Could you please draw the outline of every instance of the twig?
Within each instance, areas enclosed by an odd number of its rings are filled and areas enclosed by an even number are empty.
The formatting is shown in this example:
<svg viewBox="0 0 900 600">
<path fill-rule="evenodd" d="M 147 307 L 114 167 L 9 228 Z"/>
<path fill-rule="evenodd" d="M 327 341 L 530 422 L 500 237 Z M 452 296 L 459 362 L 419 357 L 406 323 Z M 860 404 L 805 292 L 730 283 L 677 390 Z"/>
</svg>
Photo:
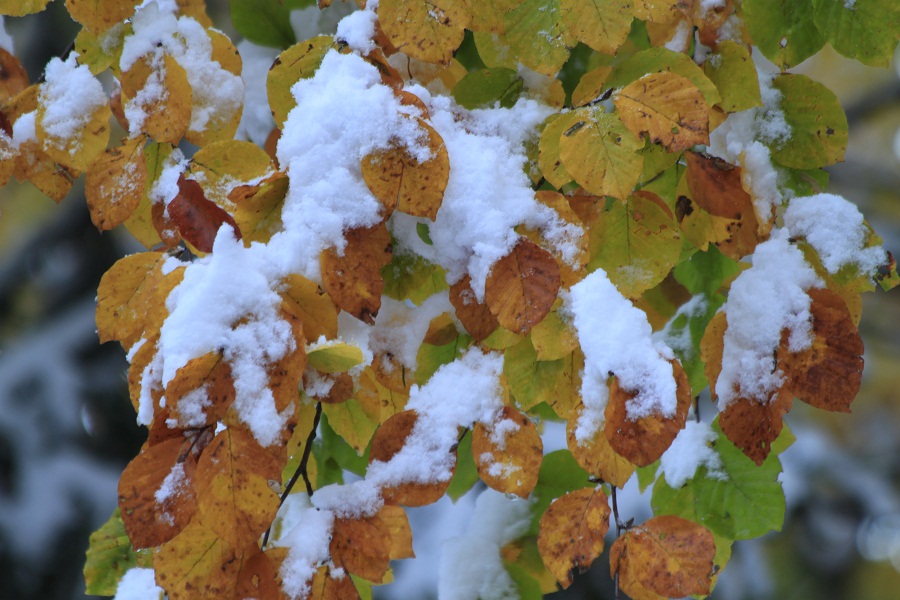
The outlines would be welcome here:
<svg viewBox="0 0 900 600">
<path fill-rule="evenodd" d="M 701 420 L 699 405 L 700 396 L 696 395 L 694 399 L 694 403 L 695 417 L 696 422 L 700 424 Z"/>
</svg>

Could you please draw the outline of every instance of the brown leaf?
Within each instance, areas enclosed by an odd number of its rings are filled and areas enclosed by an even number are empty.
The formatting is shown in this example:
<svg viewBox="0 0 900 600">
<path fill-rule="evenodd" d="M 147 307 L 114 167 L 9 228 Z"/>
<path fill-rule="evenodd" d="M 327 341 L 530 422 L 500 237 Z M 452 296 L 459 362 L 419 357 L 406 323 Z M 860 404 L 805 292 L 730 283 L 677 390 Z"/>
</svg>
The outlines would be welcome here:
<svg viewBox="0 0 900 600">
<path fill-rule="evenodd" d="M 416 118 L 417 124 L 424 132 L 431 158 L 420 163 L 403 147 L 396 146 L 368 154 L 361 161 L 362 175 L 369 189 L 386 209 L 384 216 L 388 216 L 395 210 L 417 217 L 422 217 L 434 220 L 440 207 L 449 176 L 450 165 L 448 153 L 440 135 L 422 119 Z"/>
<path fill-rule="evenodd" d="M 333 575 L 330 568 L 326 566 L 321 566 L 314 575 L 310 584 L 309 600 L 359 600 L 359 594 L 351 578 L 345 574 L 342 577 L 338 578 Z"/>
<path fill-rule="evenodd" d="M 574 418 L 567 421 L 566 432 L 567 446 L 578 464 L 590 474 L 612 484 L 621 489 L 631 477 L 635 470 L 635 465 L 616 453 L 610 445 L 603 431 L 598 431 L 593 438 L 581 444 L 575 437 L 575 431 L 578 419 Z"/>
<path fill-rule="evenodd" d="M 118 500 L 125 529 L 134 548 L 144 548 L 158 546 L 170 540 L 185 528 L 191 520 L 197 507 L 194 484 L 197 461 L 191 450 L 192 440 L 180 437 L 170 439 L 151 447 L 146 444 L 139 455 L 125 468 L 118 485 Z"/>
<path fill-rule="evenodd" d="M 0 102 L 4 102 L 20 93 L 28 87 L 28 77 L 25 69 L 17 58 L 4 49 L 0 49 Z"/>
<path fill-rule="evenodd" d="M 179 192 L 168 205 L 168 213 L 184 239 L 200 251 L 205 253 L 212 252 L 214 240 L 221 226 L 225 223 L 231 227 L 236 238 L 241 240 L 241 233 L 236 222 L 228 213 L 211 201 L 207 199 L 200 184 L 193 180 L 186 179 L 181 174 L 178 181 Z"/>
<path fill-rule="evenodd" d="M 282 592 L 276 565 L 269 553 L 260 551 L 254 544 L 245 552 L 237 579 L 236 588 L 234 599 L 252 598 L 256 600 L 280 600 L 284 597 Z"/>
<path fill-rule="evenodd" d="M 215 425 L 223 416 L 235 397 L 234 382 L 230 366 L 224 360 L 220 352 L 211 352 L 191 360 L 176 372 L 175 376 L 167 385 L 165 390 L 166 406 L 175 415 L 178 426 L 185 428 L 194 428 Z"/>
<path fill-rule="evenodd" d="M 613 576 L 618 575 L 619 585 L 624 592 L 635 597 L 634 588 L 648 590 L 661 596 L 679 598 L 696 594 L 705 595 L 709 593 L 716 549 L 713 534 L 699 524 L 674 516 L 661 516 L 650 519 L 642 525 L 630 529 L 614 542 L 610 550 L 610 569 Z"/>
<path fill-rule="evenodd" d="M 488 337 L 499 325 L 497 319 L 486 305 L 478 302 L 471 287 L 471 278 L 466 274 L 462 279 L 450 287 L 449 296 L 457 317 L 467 332 L 480 342 Z"/>
<path fill-rule="evenodd" d="M 610 510 L 607 497 L 599 487 L 595 488 L 581 489 L 567 493 L 553 502 L 541 517 L 537 545 L 543 563 L 565 590 L 571 585 L 574 573 L 585 573 L 596 558 L 602 554 L 604 546 L 604 538 L 609 527 Z"/>
<path fill-rule="evenodd" d="M 384 221 L 373 227 L 352 229 L 345 233 L 346 245 L 342 253 L 333 248 L 323 251 L 320 257 L 323 286 L 338 308 L 371 325 L 377 315 L 381 305 L 381 297 L 384 285 L 380 272 L 383 267 L 390 263 L 392 254 L 390 235 Z"/>
<path fill-rule="evenodd" d="M 686 374 L 678 361 L 673 359 L 671 363 L 676 384 L 676 395 L 677 403 L 675 415 L 670 418 L 655 414 L 637 419 L 630 419 L 627 413 L 627 403 L 637 395 L 619 387 L 618 379 L 613 377 L 609 386 L 609 398 L 605 413 L 606 425 L 604 431 L 606 437 L 615 452 L 638 466 L 646 466 L 659 459 L 685 425 L 687 415 L 692 401 L 690 385 Z"/>
<path fill-rule="evenodd" d="M 485 286 L 485 303 L 497 318 L 500 325 L 517 333 L 527 333 L 534 325 L 542 320 L 551 309 L 561 284 L 559 267 L 550 253 L 524 238 L 520 238 L 510 253 L 496 262 L 488 275 Z"/>
<path fill-rule="evenodd" d="M 376 519 L 357 519 L 335 518 L 333 526 L 329 550 L 334 565 L 374 583 L 382 583 L 390 561 L 388 541 L 384 531 L 375 523 Z"/>
<path fill-rule="evenodd" d="M 291 313 L 282 309 L 280 316 L 291 325 L 295 348 L 280 359 L 269 364 L 267 374 L 269 382 L 268 386 L 272 393 L 276 408 L 280 413 L 288 408 L 288 406 L 300 399 L 299 386 L 307 365 L 306 344 L 302 322 Z"/>
<path fill-rule="evenodd" d="M 539 472 L 543 457 L 543 444 L 535 426 L 521 411 L 505 405 L 499 417 L 488 426 L 477 422 L 472 433 L 472 451 L 479 477 L 491 488 L 502 493 L 514 494 L 522 498 L 527 498 L 537 483 Z"/>
<path fill-rule="evenodd" d="M 125 221 L 137 208 L 145 192 L 148 174 L 142 148 L 147 139 L 143 136 L 128 139 L 120 146 L 106 150 L 88 169 L 85 181 L 85 194 L 92 221 L 99 230 L 104 231 L 112 229 Z"/>
<path fill-rule="evenodd" d="M 719 424 L 726 437 L 747 456 L 758 465 L 762 465 L 771 450 L 771 444 L 779 435 L 783 427 L 783 416 L 791 409 L 792 401 L 791 394 L 783 390 L 776 392 L 768 402 L 763 403 L 756 400 L 742 397 L 732 400 L 719 415 Z"/>
</svg>

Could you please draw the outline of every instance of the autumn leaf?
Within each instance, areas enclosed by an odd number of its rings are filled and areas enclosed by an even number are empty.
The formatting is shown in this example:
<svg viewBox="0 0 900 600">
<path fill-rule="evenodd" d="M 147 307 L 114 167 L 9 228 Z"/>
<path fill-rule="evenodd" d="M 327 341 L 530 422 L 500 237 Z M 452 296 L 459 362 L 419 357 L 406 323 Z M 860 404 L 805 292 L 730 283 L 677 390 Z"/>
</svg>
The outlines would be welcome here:
<svg viewBox="0 0 900 600">
<path fill-rule="evenodd" d="M 154 565 L 157 583 L 165 590 L 170 600 L 189 600 L 197 597 L 197 590 L 203 590 L 203 594 L 209 597 L 224 598 L 234 597 L 242 566 L 244 553 L 230 545 L 215 531 L 199 521 L 191 524 L 177 537 L 163 546 L 155 556 Z M 254 548 L 251 552 L 255 554 L 259 550 Z"/>
<path fill-rule="evenodd" d="M 524 238 L 520 238 L 509 254 L 497 261 L 492 267 L 485 284 L 485 303 L 497 319 L 500 325 L 512 331 L 526 333 L 546 316 L 555 301 L 560 285 L 560 274 L 559 267 L 551 255 L 545 250 Z"/>
<path fill-rule="evenodd" d="M 106 150 L 90 167 L 87 173 L 85 183 L 85 194 L 92 221 L 97 228 L 102 231 L 109 230 L 123 223 L 138 207 L 146 189 L 148 175 L 143 150 L 146 139 L 143 135 L 126 140 L 121 146 Z"/>
<path fill-rule="evenodd" d="M 572 93 L 572 105 L 576 107 L 588 104 L 599 98 L 603 93 L 607 86 L 604 84 L 612 71 L 611 67 L 602 65 L 589 71 L 582 75 L 577 86 Z"/>
<path fill-rule="evenodd" d="M 478 302 L 472 289 L 470 275 L 466 275 L 450 287 L 450 301 L 454 308 L 457 317 L 467 332 L 473 336 L 476 340 L 481 341 L 488 337 L 491 333 L 499 327 L 497 319 L 486 304 Z"/>
<path fill-rule="evenodd" d="M 358 600 L 360 596 L 351 578 L 345 575 L 340 577 L 335 576 L 331 571 L 331 568 L 326 566 L 320 566 L 314 575 L 310 584 L 309 600 Z"/>
<path fill-rule="evenodd" d="M 282 212 L 288 189 L 289 181 L 285 173 L 281 171 L 277 171 L 269 177 L 257 184 L 240 186 L 231 191 L 228 197 L 229 202 L 235 204 L 233 212 L 234 219 L 242 234 L 245 245 L 249 247 L 252 242 L 268 243 L 273 235 L 283 229 Z"/>
<path fill-rule="evenodd" d="M 234 381 L 230 367 L 219 352 L 211 352 L 191 360 L 176 372 L 175 376 L 165 387 L 166 406 L 174 416 L 179 427 L 194 428 L 214 425 L 223 418 L 225 412 L 235 397 Z"/>
<path fill-rule="evenodd" d="M 43 11 L 51 0 L 0 0 L 0 13 L 11 16 L 23 16 Z"/>
<path fill-rule="evenodd" d="M 332 561 L 336 566 L 375 583 L 381 583 L 390 563 L 389 545 L 385 532 L 377 525 L 378 517 L 372 518 L 338 518 L 334 520 L 329 550 Z"/>
<path fill-rule="evenodd" d="M 709 593 L 716 547 L 713 535 L 701 525 L 675 516 L 661 516 L 650 519 L 642 525 L 627 530 L 610 548 L 610 570 L 612 576 L 617 576 L 621 589 L 633 597 L 641 597 L 634 592 L 645 589 L 664 597 L 683 597 L 696 594 L 704 595 Z"/>
<path fill-rule="evenodd" d="M 631 418 L 628 414 L 628 404 L 636 395 L 620 387 L 617 378 L 613 377 L 610 384 L 609 399 L 605 412 L 606 425 L 604 432 L 612 448 L 616 453 L 638 466 L 647 466 L 659 458 L 671 444 L 684 425 L 692 400 L 690 385 L 687 376 L 678 361 L 673 359 L 670 362 L 677 387 L 676 392 L 677 405 L 673 416 L 666 416 L 656 413 L 636 419 Z"/>
<path fill-rule="evenodd" d="M 602 554 L 604 546 L 604 538 L 609 527 L 610 510 L 606 496 L 599 487 L 570 491 L 554 501 L 546 510 L 540 520 L 537 544 L 539 552 L 544 564 L 565 590 L 572 584 L 574 573 L 585 573 L 596 558 Z"/>
<path fill-rule="evenodd" d="M 465 29 L 468 24 L 468 12 L 466 4 L 461 0 L 437 0 L 430 2 L 419 0 L 408 2 L 401 0 L 385 0 L 377 5 L 378 16 L 382 29 L 395 48 L 416 59 L 431 63 L 447 64 L 462 41 Z"/>
<path fill-rule="evenodd" d="M 189 128 L 193 106 L 192 90 L 183 67 L 171 55 L 165 54 L 159 64 L 154 63 L 148 55 L 139 59 L 120 78 L 123 102 L 126 114 L 138 114 L 143 116 L 141 123 L 130 123 L 132 128 L 138 127 L 140 131 L 149 135 L 154 141 L 178 144 Z M 154 93 L 160 86 L 166 90 L 165 94 Z"/>
<path fill-rule="evenodd" d="M 670 152 L 685 150 L 695 145 L 709 143 L 709 111 L 701 91 L 687 78 L 671 72 L 662 72 L 645 76 L 621 89 L 614 97 L 614 103 L 622 121 L 635 136 L 647 135 L 652 142 L 660 143 Z"/>
<path fill-rule="evenodd" d="M 401 506 L 386 504 L 377 514 L 373 520 L 376 524 L 385 534 L 389 555 L 391 560 L 415 558 L 412 541 L 412 533 L 406 512 Z"/>
<path fill-rule="evenodd" d="M 244 185 L 251 185 L 255 182 L 264 183 L 269 177 L 274 177 L 272 159 L 258 146 L 250 142 L 238 140 L 225 140 L 211 143 L 198 150 L 191 159 L 188 170 L 190 177 L 200 183 L 207 198 L 226 210 L 233 208 L 230 196 L 233 192 Z"/>
<path fill-rule="evenodd" d="M 740 397 L 733 399 L 719 415 L 719 423 L 723 432 L 732 443 L 743 451 L 746 456 L 755 462 L 758 466 L 762 464 L 770 453 L 772 443 L 777 439 L 783 428 L 783 416 L 790 411 L 792 404 L 792 396 L 784 390 L 775 393 L 769 401 L 763 402 L 750 398 Z"/>
<path fill-rule="evenodd" d="M 308 364 L 319 371 L 331 374 L 345 372 L 362 363 L 364 358 L 361 348 L 352 344 L 335 342 L 317 346 L 307 353 Z"/>
<path fill-rule="evenodd" d="M 572 413 L 576 405 L 580 403 L 581 372 L 583 368 L 584 358 L 580 350 L 573 350 L 557 359 L 541 361 L 533 344 L 533 340 L 526 336 L 517 343 L 507 348 L 504 354 L 504 373 L 517 406 L 523 410 L 532 410 L 538 403 L 545 402 L 562 418 L 568 418 Z"/>
<path fill-rule="evenodd" d="M 472 450 L 479 476 L 489 487 L 503 493 L 514 494 L 522 498 L 527 498 L 536 485 L 543 455 L 543 444 L 535 426 L 521 411 L 505 405 L 499 416 L 488 425 L 477 422 L 473 430 Z"/>
<path fill-rule="evenodd" d="M 440 207 L 449 176 L 450 164 L 446 148 L 439 134 L 423 120 L 416 118 L 418 125 L 424 132 L 431 158 L 420 163 L 404 148 L 397 146 L 384 150 L 379 150 L 364 157 L 361 164 L 363 178 L 370 190 L 386 209 L 385 216 L 390 215 L 395 210 L 417 217 L 422 217 L 434 220 Z"/>
<path fill-rule="evenodd" d="M 634 473 L 636 466 L 613 450 L 603 431 L 598 431 L 592 438 L 580 441 L 575 438 L 575 430 L 578 422 L 578 418 L 572 418 L 567 421 L 566 428 L 566 437 L 567 445 L 573 457 L 582 468 L 592 475 L 621 489 Z"/>
<path fill-rule="evenodd" d="M 345 233 L 346 245 L 341 253 L 333 248 L 323 251 L 320 257 L 323 286 L 338 308 L 369 324 L 373 324 L 381 305 L 381 296 L 384 284 L 379 271 L 390 262 L 392 249 L 390 235 L 384 222 L 373 227 L 352 229 Z"/>
<path fill-rule="evenodd" d="M 172 222 L 176 225 L 183 239 L 202 252 L 212 252 L 214 241 L 219 230 L 223 224 L 229 225 L 237 239 L 241 239 L 241 233 L 234 219 L 224 210 L 211 201 L 207 199 L 200 184 L 193 180 L 186 179 L 182 173 L 178 180 L 179 193 L 167 204 L 167 210 Z"/>
<path fill-rule="evenodd" d="M 613 55 L 625 41 L 631 29 L 633 17 L 632 0 L 594 0 L 590 2 L 580 2 L 576 0 L 560 0 L 560 11 L 563 22 L 571 35 L 601 54 Z"/>
<path fill-rule="evenodd" d="M 83 571 L 86 585 L 85 594 L 108 596 L 114 595 L 119 581 L 126 571 L 134 567 L 152 568 L 152 554 L 149 550 L 137 551 L 133 549 L 124 527 L 119 508 L 116 508 L 108 521 L 90 536 L 89 545 L 86 555 L 86 560 Z"/>
<path fill-rule="evenodd" d="M 138 0 L 66 0 L 66 7 L 72 19 L 81 24 L 87 29 L 95 33 L 102 33 L 119 23 L 131 17 L 134 13 Z"/>
<path fill-rule="evenodd" d="M 28 87 L 28 76 L 26 71 L 19 60 L 12 54 L 4 49 L 0 49 L 0 79 L 0 102 L 4 102 L 20 93 Z"/>
<path fill-rule="evenodd" d="M 533 70 L 548 76 L 554 76 L 560 69 L 569 57 L 569 47 L 575 45 L 575 40 L 563 23 L 560 0 L 525 0 L 504 15 L 505 40 L 521 63 Z"/>
<path fill-rule="evenodd" d="M 269 552 L 263 552 L 252 545 L 242 557 L 240 570 L 238 574 L 234 598 L 253 598 L 257 600 L 280 600 L 284 597 L 276 563 Z"/>
<path fill-rule="evenodd" d="M 327 52 L 334 47 L 335 42 L 333 37 L 322 35 L 296 44 L 285 50 L 277 57 L 269 71 L 266 82 L 267 95 L 274 120 L 277 128 L 282 128 L 287 118 L 288 113 L 296 106 L 296 101 L 290 91 L 291 87 L 300 79 L 313 77 Z"/>
<path fill-rule="evenodd" d="M 380 423 L 370 418 L 358 399 L 351 398 L 347 401 L 335 404 L 323 404 L 323 413 L 332 429 L 360 456 L 362 456 L 373 437 Z"/>
</svg>

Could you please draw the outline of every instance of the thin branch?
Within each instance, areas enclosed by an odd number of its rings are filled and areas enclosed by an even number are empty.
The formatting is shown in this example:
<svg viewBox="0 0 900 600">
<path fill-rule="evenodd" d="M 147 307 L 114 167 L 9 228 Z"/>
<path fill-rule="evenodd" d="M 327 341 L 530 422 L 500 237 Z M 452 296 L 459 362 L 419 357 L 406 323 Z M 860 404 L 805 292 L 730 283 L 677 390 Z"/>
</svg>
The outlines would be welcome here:
<svg viewBox="0 0 900 600">
<path fill-rule="evenodd" d="M 614 517 L 616 525 L 616 536 L 618 539 L 621 535 L 624 525 L 621 521 L 619 514 L 617 500 L 617 489 L 615 485 L 611 485 L 611 491 L 612 505 Z M 615 600 L 619 600 L 619 576 L 618 569 L 617 567 L 614 577 L 614 596 Z"/>
<path fill-rule="evenodd" d="M 695 419 L 697 423 L 701 423 L 701 418 L 699 404 L 700 396 L 696 395 L 694 398 L 694 403 Z"/>
<path fill-rule="evenodd" d="M 286 486 L 281 496 L 279 504 L 279 508 L 283 505 L 299 478 L 303 477 L 304 482 L 308 496 L 313 496 L 313 491 L 312 486 L 308 476 L 308 462 L 311 455 L 312 444 L 315 439 L 322 412 L 322 403 L 316 403 L 315 415 L 312 426 L 306 440 L 301 458 L 297 469 Z M 265 549 L 271 533 L 271 524 L 264 534 L 262 545 L 262 549 Z"/>
</svg>

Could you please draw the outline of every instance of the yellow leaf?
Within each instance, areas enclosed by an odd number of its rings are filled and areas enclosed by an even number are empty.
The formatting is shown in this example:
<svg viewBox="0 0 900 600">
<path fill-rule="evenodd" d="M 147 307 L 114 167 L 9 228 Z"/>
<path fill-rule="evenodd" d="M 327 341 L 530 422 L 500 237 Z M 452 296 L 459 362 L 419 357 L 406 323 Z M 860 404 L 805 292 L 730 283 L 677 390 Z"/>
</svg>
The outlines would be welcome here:
<svg viewBox="0 0 900 600">
<path fill-rule="evenodd" d="M 559 359 L 569 356 L 578 346 L 577 336 L 571 322 L 563 319 L 558 311 L 554 309 L 549 312 L 546 317 L 531 330 L 531 340 L 537 356 L 537 360 L 544 361 L 550 361 Z"/>
<path fill-rule="evenodd" d="M 395 210 L 417 217 L 424 217 L 433 221 L 440 207 L 449 176 L 450 165 L 448 153 L 440 135 L 422 119 L 416 118 L 417 125 L 424 131 L 431 158 L 420 163 L 404 148 L 395 146 L 385 150 L 379 150 L 363 157 L 361 164 L 363 178 L 372 193 L 386 208 L 385 216 L 390 215 Z"/>
<path fill-rule="evenodd" d="M 334 37 L 325 35 L 312 38 L 294 45 L 282 52 L 275 61 L 269 71 L 266 84 L 269 103 L 277 127 L 282 128 L 289 112 L 296 106 L 296 101 L 290 91 L 291 87 L 300 79 L 312 77 L 318 68 L 326 53 L 334 47 Z"/>
<path fill-rule="evenodd" d="M 344 402 L 336 404 L 323 404 L 323 412 L 326 417 L 331 428 L 341 437 L 361 456 L 375 433 L 378 423 L 374 421 L 368 416 L 358 400 L 352 398 Z"/>
<path fill-rule="evenodd" d="M 257 184 L 239 186 L 228 195 L 228 202 L 235 205 L 233 211 L 234 219 L 240 229 L 244 243 L 248 247 L 254 242 L 268 243 L 272 236 L 283 229 L 282 211 L 289 183 L 286 173 L 276 170 L 272 175 Z"/>
<path fill-rule="evenodd" d="M 614 97 L 613 101 L 624 124 L 635 136 L 647 135 L 652 142 L 660 143 L 671 152 L 682 151 L 695 145 L 709 143 L 709 109 L 700 90 L 687 78 L 672 72 L 661 72 L 645 76 L 621 89 Z"/>
<path fill-rule="evenodd" d="M 284 309 L 296 316 L 303 324 L 304 335 L 311 343 L 323 336 L 327 339 L 333 339 L 337 337 L 337 317 L 338 311 L 331 299 L 318 285 L 297 274 L 292 274 L 283 280 L 285 287 L 281 293 L 284 300 Z"/>
<path fill-rule="evenodd" d="M 366 323 L 373 324 L 381 305 L 381 297 L 384 285 L 380 270 L 391 261 L 391 244 L 390 235 L 384 222 L 373 227 L 352 229 L 345 233 L 346 245 L 342 253 L 332 248 L 322 252 L 320 258 L 323 286 L 337 306 Z"/>
<path fill-rule="evenodd" d="M 85 182 L 85 194 L 92 221 L 97 228 L 102 231 L 114 228 L 129 218 L 139 205 L 145 193 L 148 175 L 143 150 L 146 139 L 143 135 L 125 140 L 122 146 L 109 149 L 88 169 Z"/>
<path fill-rule="evenodd" d="M 585 105 L 599 98 L 607 87 L 605 83 L 612 71 L 612 67 L 601 65 L 583 74 L 572 94 L 572 105 L 577 107 Z"/>
<path fill-rule="evenodd" d="M 540 467 L 543 457 L 543 444 L 535 426 L 521 411 L 505 405 L 500 415 L 489 426 L 477 422 L 472 433 L 472 451 L 479 476 L 489 487 L 502 493 L 514 494 L 522 498 L 527 498 L 537 483 Z"/>
<path fill-rule="evenodd" d="M 214 142 L 232 140 L 240 123 L 242 112 L 242 98 L 236 99 L 231 103 L 226 103 L 212 99 L 205 99 L 195 92 L 193 102 L 193 115 L 199 109 L 209 113 L 208 119 L 201 129 L 195 129 L 191 125 L 185 133 L 185 140 L 197 146 L 202 147 Z M 206 30 L 212 49 L 210 60 L 213 68 L 218 62 L 220 76 L 229 73 L 239 79 L 242 72 L 242 60 L 236 48 L 228 36 L 211 28 Z"/>
<path fill-rule="evenodd" d="M 92 32 L 98 34 L 106 31 L 118 23 L 125 21 L 133 15 L 139 0 L 66 0 L 66 7 L 72 19 L 79 23 Z"/>
<path fill-rule="evenodd" d="M 274 164 L 264 150 L 251 142 L 235 140 L 226 140 L 211 143 L 203 147 L 195 153 L 189 166 L 189 172 L 192 178 L 202 185 L 206 198 L 227 210 L 233 209 L 233 203 L 229 198 L 230 193 L 242 185 L 255 183 L 272 174 Z"/>
<path fill-rule="evenodd" d="M 632 0 L 592 0 L 588 2 L 580 0 L 560 0 L 560 11 L 564 22 L 571 35 L 599 53 L 613 55 L 625 41 L 630 31 L 633 18 Z"/>
<path fill-rule="evenodd" d="M 154 247 L 161 242 L 161 237 L 155 226 L 153 212 L 154 204 L 149 196 L 148 191 L 158 179 L 163 169 L 164 165 L 174 148 L 172 144 L 151 142 L 144 147 L 145 166 L 147 173 L 147 185 L 138 206 L 124 223 L 129 232 L 142 244 L 149 249 Z"/>
<path fill-rule="evenodd" d="M 627 129 L 617 115 L 604 113 L 601 108 L 574 110 L 566 120 L 575 121 L 563 133 L 559 141 L 560 157 L 567 172 L 588 191 L 598 195 L 609 195 L 624 201 L 631 194 L 641 174 L 644 158 L 637 153 L 644 144 Z"/>
<path fill-rule="evenodd" d="M 17 17 L 24 16 L 43 11 L 51 0 L 0 0 L 0 14 Z"/>
<path fill-rule="evenodd" d="M 568 447 L 576 461 L 588 473 L 621 489 L 634 473 L 636 466 L 625 458 L 617 454 L 610 445 L 603 431 L 598 431 L 592 439 L 586 440 L 582 443 L 575 438 L 575 431 L 578 418 L 572 418 L 567 421 L 566 438 Z"/>
<path fill-rule="evenodd" d="M 561 139 L 564 133 L 574 126 L 582 121 L 582 115 L 574 111 L 562 114 L 554 114 L 549 117 L 540 135 L 538 161 L 543 177 L 556 188 L 561 188 L 566 184 L 575 179 L 566 169 L 561 157 Z"/>
<path fill-rule="evenodd" d="M 338 373 L 347 371 L 363 362 L 363 354 L 360 348 L 352 344 L 334 342 L 319 346 L 307 353 L 308 365 L 324 373 Z"/>
<path fill-rule="evenodd" d="M 109 121 L 112 115 L 109 105 L 105 103 L 96 108 L 88 121 L 76 131 L 72 137 L 56 137 L 46 129 L 47 108 L 42 100 L 39 105 L 35 125 L 35 132 L 44 152 L 53 160 L 61 165 L 79 171 L 85 171 L 91 164 L 106 148 L 109 141 L 110 130 Z"/>
<path fill-rule="evenodd" d="M 504 15 L 524 1 L 522 0 L 493 0 L 484 2 L 474 1 L 469 1 L 469 10 L 471 14 L 471 18 L 468 28 L 475 32 L 492 32 L 501 33 L 504 28 Z"/>
<path fill-rule="evenodd" d="M 324 566 L 320 566 L 314 575 L 310 583 L 309 600 L 358 600 L 360 596 L 352 580 L 349 576 L 344 575 L 340 577 L 335 577 L 331 572 L 330 567 Z"/>
<path fill-rule="evenodd" d="M 463 0 L 436 0 L 429 2 L 422 0 L 385 0 L 378 5 L 378 17 L 382 28 L 396 49 L 416 59 L 431 63 L 448 64 L 462 41 L 469 18 L 467 7 Z"/>
<path fill-rule="evenodd" d="M 560 583 L 563 589 L 568 588 L 573 579 L 573 572 L 583 573 L 588 570 L 592 562 L 602 554 L 604 546 L 604 537 L 609 527 L 610 510 L 607 497 L 599 488 L 580 489 L 567 493 L 554 501 L 541 516 L 537 545 L 542 560 L 547 568 Z"/>
<path fill-rule="evenodd" d="M 575 41 L 566 27 L 563 26 L 559 0 L 525 0 L 504 16 L 505 39 L 520 62 L 531 69 L 548 76 L 555 76 L 569 57 L 569 47 L 575 45 Z"/>
<path fill-rule="evenodd" d="M 229 544 L 216 532 L 199 520 L 191 523 L 181 534 L 161 548 L 154 558 L 154 567 L 157 582 L 166 592 L 169 600 L 191 600 L 197 598 L 198 590 L 202 590 L 203 595 L 210 598 L 234 598 L 243 560 L 243 553 Z"/>
<path fill-rule="evenodd" d="M 412 542 L 412 534 L 406 512 L 401 506 L 386 504 L 376 515 L 375 520 L 379 528 L 385 532 L 391 560 L 410 558 L 415 558 Z"/>
<path fill-rule="evenodd" d="M 142 132 L 147 133 L 154 141 L 178 144 L 187 131 L 190 124 L 193 105 L 192 91 L 184 68 L 171 56 L 165 55 L 159 60 L 152 59 L 148 56 L 144 56 L 133 64 L 130 69 L 122 74 L 120 81 L 122 93 L 123 105 L 130 120 L 135 120 L 143 116 L 142 122 L 129 124 L 132 130 L 136 127 Z M 163 88 L 164 93 L 157 92 Z"/>
</svg>

